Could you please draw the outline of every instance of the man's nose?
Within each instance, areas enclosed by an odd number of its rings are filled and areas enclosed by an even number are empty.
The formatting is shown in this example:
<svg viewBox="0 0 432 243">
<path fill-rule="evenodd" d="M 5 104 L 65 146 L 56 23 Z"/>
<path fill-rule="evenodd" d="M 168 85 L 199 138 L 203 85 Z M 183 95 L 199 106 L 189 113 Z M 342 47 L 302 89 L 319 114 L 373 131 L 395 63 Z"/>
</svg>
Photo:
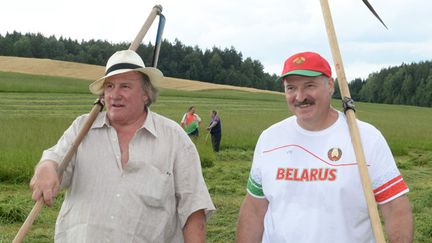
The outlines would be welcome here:
<svg viewBox="0 0 432 243">
<path fill-rule="evenodd" d="M 298 89 L 296 93 L 296 100 L 300 102 L 302 102 L 306 99 L 306 95 L 307 96 L 305 91 L 302 89 Z"/>
<path fill-rule="evenodd" d="M 121 96 L 120 89 L 118 87 L 114 87 L 114 89 L 113 87 L 110 93 L 110 97 L 113 99 L 117 99 L 122 97 Z"/>
</svg>

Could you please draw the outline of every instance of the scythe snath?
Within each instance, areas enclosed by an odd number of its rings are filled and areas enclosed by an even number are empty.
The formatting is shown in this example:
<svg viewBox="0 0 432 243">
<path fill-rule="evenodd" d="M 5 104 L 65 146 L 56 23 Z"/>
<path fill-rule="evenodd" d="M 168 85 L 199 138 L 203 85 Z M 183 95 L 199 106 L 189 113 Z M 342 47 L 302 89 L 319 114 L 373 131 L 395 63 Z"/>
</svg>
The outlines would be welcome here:
<svg viewBox="0 0 432 243">
<path fill-rule="evenodd" d="M 347 83 L 340 52 L 334 28 L 330 10 L 328 0 L 320 0 L 330 46 L 337 75 L 341 96 L 343 99 L 344 112 L 345 112 L 352 142 L 357 160 L 362 185 L 368 208 L 369 215 L 371 222 L 372 228 L 376 242 L 380 243 L 384 243 L 385 239 L 376 203 L 373 192 L 369 175 L 361 142 L 359 130 L 357 124 L 354 108 L 354 103 L 351 98 L 349 88 Z M 372 7 L 367 0 L 362 0 L 366 5 L 387 29 L 387 27 Z"/>
<path fill-rule="evenodd" d="M 96 101 L 83 126 L 80 130 L 71 147 L 68 151 L 58 167 L 57 171 L 60 182 L 64 172 L 68 166 L 70 161 L 84 137 L 85 137 L 99 113 L 99 112 L 103 110 L 104 104 L 103 96 L 100 96 Z M 157 15 L 161 16 L 158 30 L 154 55 L 159 55 L 160 42 L 165 21 L 165 17 L 161 14 L 162 10 L 162 5 L 155 5 L 134 40 L 128 48 L 130 50 L 136 51 L 150 27 Z M 14 239 L 12 243 L 20 243 L 24 238 L 43 207 L 44 203 L 42 196 L 35 204 Z M 156 67 L 158 58 L 157 56 L 153 56 L 153 67 Z"/>
</svg>

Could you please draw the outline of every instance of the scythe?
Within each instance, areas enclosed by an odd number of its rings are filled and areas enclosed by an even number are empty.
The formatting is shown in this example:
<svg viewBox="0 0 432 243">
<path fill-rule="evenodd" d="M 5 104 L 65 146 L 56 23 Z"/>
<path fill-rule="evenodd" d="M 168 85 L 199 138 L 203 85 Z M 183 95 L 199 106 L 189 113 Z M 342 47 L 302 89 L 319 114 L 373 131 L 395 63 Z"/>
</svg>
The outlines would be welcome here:
<svg viewBox="0 0 432 243">
<path fill-rule="evenodd" d="M 99 112 L 103 110 L 104 104 L 103 96 L 100 96 L 95 102 L 93 107 L 89 114 L 89 115 L 83 126 L 80 130 L 72 145 L 67 152 L 65 156 L 58 167 L 57 171 L 60 181 L 65 170 L 68 166 L 71 159 L 72 158 L 81 142 L 88 132 L 99 113 Z M 157 15 L 161 16 L 157 35 L 157 41 L 161 39 L 163 29 L 163 25 L 165 22 L 165 17 L 161 14 L 162 10 L 162 5 L 155 5 L 134 40 L 131 44 L 128 49 L 131 50 L 136 51 L 150 27 Z M 16 235 L 12 243 L 20 243 L 28 232 L 34 221 L 40 212 L 44 204 L 43 197 L 36 202 L 28 216 Z M 153 67 L 156 67 L 158 57 L 153 55 Z M 156 44 L 158 49 L 155 51 L 154 55 L 159 55 L 160 41 Z"/>
<path fill-rule="evenodd" d="M 334 28 L 330 10 L 328 0 L 320 0 L 323 15 L 326 27 L 329 42 L 337 75 L 340 90 L 343 101 L 344 111 L 346 115 L 351 138 L 357 161 L 362 185 L 367 204 L 369 216 L 371 221 L 372 228 L 376 242 L 380 243 L 384 243 L 385 239 L 378 211 L 371 184 L 371 181 L 369 176 L 362 145 L 361 143 L 359 130 L 357 124 L 355 113 L 354 102 L 351 98 L 349 88 L 347 83 L 340 52 Z M 387 29 L 387 27 L 372 7 L 367 0 L 362 0 L 370 10 Z"/>
</svg>

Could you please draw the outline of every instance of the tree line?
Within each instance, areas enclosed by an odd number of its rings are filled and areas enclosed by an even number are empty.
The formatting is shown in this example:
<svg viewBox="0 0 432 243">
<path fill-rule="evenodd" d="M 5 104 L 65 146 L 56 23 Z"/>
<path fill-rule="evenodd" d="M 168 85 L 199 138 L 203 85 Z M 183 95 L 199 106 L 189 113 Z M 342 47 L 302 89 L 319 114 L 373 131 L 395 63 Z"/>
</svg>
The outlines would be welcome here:
<svg viewBox="0 0 432 243">
<path fill-rule="evenodd" d="M 279 91 L 283 91 L 283 87 L 279 82 L 275 82 L 277 76 L 266 73 L 260 61 L 245 57 L 233 47 L 223 49 L 216 47 L 210 49 L 202 50 L 197 46 L 187 46 L 177 39 L 172 43 L 164 39 L 161 44 L 158 67 L 166 76 L 223 84 Z M 365 79 L 356 78 L 349 83 L 351 96 L 356 101 L 393 104 L 399 104 L 432 107 L 432 61 L 425 61 L 419 63 L 403 64 L 399 66 L 385 68 L 377 72 L 372 73 Z M 15 31 L 4 36 L 0 35 L 0 55 L 40 58 L 44 58 L 99 65 L 105 65 L 107 60 L 115 51 L 127 49 L 130 43 L 112 43 L 100 40 L 79 41 L 68 38 L 51 36 L 46 37 L 39 33 L 35 34 L 31 33 L 22 34 Z M 137 52 L 143 59 L 146 65 L 151 66 L 154 48 L 152 43 L 139 45 Z M 336 86 L 335 98 L 340 98 L 339 90 Z"/>
<path fill-rule="evenodd" d="M 234 47 L 222 49 L 215 47 L 211 49 L 202 50 L 197 46 L 187 46 L 177 39 L 172 43 L 164 39 L 161 44 L 158 64 L 158 68 L 163 72 L 165 76 L 196 80 L 213 83 L 239 86 L 278 91 L 282 91 L 282 86 L 276 80 L 277 76 L 264 72 L 264 67 L 258 60 L 254 60 L 249 57 L 244 59 L 241 52 L 236 51 Z M 36 58 L 44 58 L 90 64 L 101 65 L 105 65 L 107 60 L 115 51 L 127 49 L 130 43 L 112 43 L 100 40 L 79 41 L 68 38 L 51 36 L 47 37 L 39 33 L 28 33 L 24 34 L 14 31 L 15 32 L 5 34 L 5 36 L 0 35 L 0 55 L 7 56 L 29 57 Z M 147 44 L 142 44 L 138 47 L 137 52 L 143 59 L 147 67 L 152 64 L 154 46 L 151 42 Z"/>
<path fill-rule="evenodd" d="M 369 75 L 367 79 L 362 79 L 358 78 L 350 82 L 349 85 L 351 96 L 355 101 L 390 104 L 409 105 L 428 107 L 432 107 L 432 61 L 424 61 L 418 63 L 404 64 L 394 67 L 383 68 L 379 72 L 375 72 Z M 336 87 L 335 98 L 340 98 L 339 89 Z"/>
</svg>

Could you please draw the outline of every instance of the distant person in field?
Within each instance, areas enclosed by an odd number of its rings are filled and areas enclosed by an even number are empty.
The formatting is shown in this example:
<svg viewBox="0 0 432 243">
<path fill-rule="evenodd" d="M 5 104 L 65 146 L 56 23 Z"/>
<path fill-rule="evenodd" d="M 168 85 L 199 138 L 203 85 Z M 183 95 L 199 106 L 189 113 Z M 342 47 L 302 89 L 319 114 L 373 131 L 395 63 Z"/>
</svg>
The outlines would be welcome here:
<svg viewBox="0 0 432 243">
<path fill-rule="evenodd" d="M 211 140 L 214 153 L 215 152 L 219 152 L 220 148 L 221 136 L 222 135 L 221 128 L 221 121 L 218 115 L 216 110 L 213 110 L 211 113 L 211 121 L 209 125 L 206 129 L 206 130 L 210 132 L 211 136 Z"/>
<path fill-rule="evenodd" d="M 330 242 L 334 243 L 361 242 L 375 242 L 369 218 L 367 206 L 345 115 L 331 107 L 331 100 L 334 90 L 334 82 L 328 62 L 317 53 L 305 52 L 293 55 L 285 61 L 282 74 L 279 78 L 285 89 L 285 96 L 288 107 L 294 115 L 273 125 L 262 132 L 256 145 L 250 174 L 247 184 L 247 193 L 240 210 L 237 228 L 237 242 L 261 242 L 265 243 L 286 242 Z M 359 120 L 358 124 L 375 198 L 385 223 L 385 229 L 389 242 L 413 242 L 413 221 L 410 203 L 406 195 L 408 188 L 399 171 L 385 138 L 375 127 Z"/>
<path fill-rule="evenodd" d="M 150 110 L 150 105 L 156 101 L 157 90 L 154 85 L 164 77 L 158 69 L 145 67 L 139 55 L 130 50 L 115 52 L 107 62 L 105 76 L 89 85 L 92 94 L 104 96 L 107 111 L 100 113 L 79 147 L 64 175 L 60 185 L 68 190 L 57 219 L 55 231 L 55 242 L 205 242 L 205 220 L 215 210 L 202 175 L 200 160 L 195 145 L 178 124 Z M 60 186 L 56 170 L 60 162 L 76 137 L 78 132 L 89 115 L 82 115 L 67 129 L 56 145 L 44 151 L 31 182 L 34 200 L 43 199 L 48 206 L 52 204 Z"/>
<path fill-rule="evenodd" d="M 183 116 L 180 123 L 188 135 L 195 138 L 199 136 L 199 126 L 202 120 L 201 119 L 197 113 L 196 115 L 196 110 L 195 106 L 190 106 L 187 111 Z"/>
</svg>

